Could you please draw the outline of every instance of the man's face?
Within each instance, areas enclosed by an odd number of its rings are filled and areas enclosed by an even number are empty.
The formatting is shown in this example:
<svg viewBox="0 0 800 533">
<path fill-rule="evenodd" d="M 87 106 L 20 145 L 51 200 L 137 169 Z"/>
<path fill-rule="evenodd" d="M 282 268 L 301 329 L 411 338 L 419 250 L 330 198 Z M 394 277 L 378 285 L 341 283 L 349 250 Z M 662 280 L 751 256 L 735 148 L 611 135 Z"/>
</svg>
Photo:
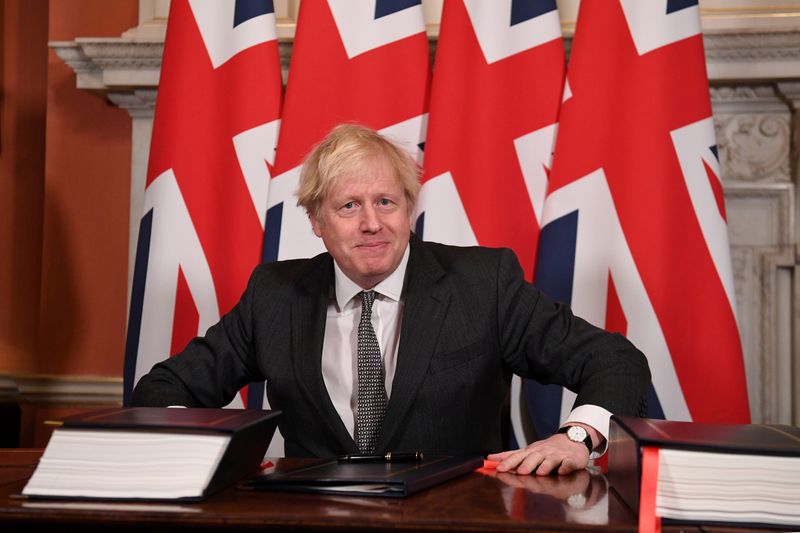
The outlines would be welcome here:
<svg viewBox="0 0 800 533">
<path fill-rule="evenodd" d="M 372 288 L 391 274 L 399 265 L 409 240 L 411 220 L 408 203 L 403 190 L 395 178 L 393 170 L 383 157 L 375 156 L 363 164 L 360 169 L 342 176 L 329 192 L 320 205 L 319 214 L 310 216 L 314 233 L 323 239 L 324 245 L 346 275 L 364 289 Z"/>
</svg>

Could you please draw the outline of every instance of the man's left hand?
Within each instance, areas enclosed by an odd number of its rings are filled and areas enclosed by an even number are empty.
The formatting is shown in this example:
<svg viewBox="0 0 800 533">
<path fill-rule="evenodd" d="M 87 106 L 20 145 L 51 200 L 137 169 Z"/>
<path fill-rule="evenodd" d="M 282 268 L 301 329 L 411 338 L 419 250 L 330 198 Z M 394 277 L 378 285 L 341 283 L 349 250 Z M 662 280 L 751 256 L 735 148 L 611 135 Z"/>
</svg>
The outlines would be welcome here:
<svg viewBox="0 0 800 533">
<path fill-rule="evenodd" d="M 545 439 L 537 441 L 522 449 L 503 452 L 489 455 L 487 459 L 500 462 L 496 468 L 498 472 L 508 472 L 516 469 L 516 474 L 528 475 L 533 473 L 544 476 L 556 471 L 560 474 L 568 474 L 577 470 L 582 470 L 588 465 L 589 457 L 589 452 L 586 446 L 582 443 L 570 441 L 565 434 L 557 433 Z M 588 426 L 584 426 L 591 435 L 593 443 L 597 443 L 600 437 L 596 430 Z"/>
</svg>

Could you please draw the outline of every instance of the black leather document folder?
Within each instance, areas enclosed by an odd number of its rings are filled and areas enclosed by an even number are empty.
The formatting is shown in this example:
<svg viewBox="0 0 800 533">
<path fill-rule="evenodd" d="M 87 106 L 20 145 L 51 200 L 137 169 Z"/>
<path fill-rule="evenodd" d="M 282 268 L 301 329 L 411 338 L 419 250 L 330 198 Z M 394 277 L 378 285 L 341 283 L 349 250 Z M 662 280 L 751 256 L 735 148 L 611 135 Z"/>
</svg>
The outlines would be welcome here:
<svg viewBox="0 0 800 533">
<path fill-rule="evenodd" d="M 643 479 L 655 479 L 655 516 L 663 518 L 666 523 L 699 523 L 767 527 L 800 527 L 800 428 L 785 425 L 729 424 L 694 423 L 613 416 L 611 422 L 609 440 L 609 480 L 614 490 L 636 512 L 650 500 L 639 495 L 652 493 Z M 656 460 L 647 466 L 644 459 L 645 449 Z"/>
<path fill-rule="evenodd" d="M 464 457 L 442 456 L 431 456 L 422 461 L 385 463 L 341 463 L 334 459 L 315 460 L 305 465 L 285 471 L 277 471 L 256 476 L 245 481 L 238 486 L 243 489 L 271 491 L 284 491 L 366 496 L 395 497 L 404 497 L 424 489 L 447 481 L 475 470 L 483 465 L 483 458 L 478 456 Z"/>
<path fill-rule="evenodd" d="M 26 497 L 167 500 L 200 500 L 258 470 L 277 425 L 279 411 L 222 409 L 110 408 L 65 418 L 54 432 L 33 475 L 21 493 Z"/>
</svg>

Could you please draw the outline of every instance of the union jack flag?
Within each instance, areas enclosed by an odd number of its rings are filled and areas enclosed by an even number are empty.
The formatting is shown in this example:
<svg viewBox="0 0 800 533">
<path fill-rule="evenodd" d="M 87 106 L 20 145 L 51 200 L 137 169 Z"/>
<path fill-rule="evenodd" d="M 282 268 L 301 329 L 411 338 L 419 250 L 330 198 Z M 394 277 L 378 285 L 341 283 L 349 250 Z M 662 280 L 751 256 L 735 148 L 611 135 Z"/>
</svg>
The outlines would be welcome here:
<svg viewBox="0 0 800 533">
<path fill-rule="evenodd" d="M 513 248 L 529 281 L 533 274 L 539 230 L 564 80 L 564 50 L 555 0 L 486 2 L 481 0 L 445 0 L 431 94 L 429 131 L 426 145 L 424 181 L 418 206 L 416 233 L 428 240 L 460 245 L 480 245 Z M 520 406 L 520 380 L 513 381 L 512 420 L 519 445 L 533 437 L 523 431 L 525 416 Z"/>
<path fill-rule="evenodd" d="M 135 382 L 165 355 L 178 353 L 195 335 L 201 335 L 238 301 L 252 270 L 260 260 L 264 218 L 278 129 L 282 88 L 272 0 L 172 0 L 170 11 L 154 124 L 132 289 L 124 372 L 124 401 L 127 405 Z M 246 391 L 232 405 L 247 405 Z"/>
<path fill-rule="evenodd" d="M 651 417 L 708 422 L 748 423 L 749 411 L 741 344 L 736 320 L 733 283 L 724 204 L 714 132 L 697 2 L 688 0 L 582 2 L 569 67 L 554 160 L 544 207 L 535 278 L 537 285 L 555 299 L 570 303 L 575 313 L 608 330 L 623 333 L 648 356 L 653 377 L 649 406 Z M 536 428 L 555 428 L 575 396 L 553 386 L 529 385 L 538 403 Z M 547 397 L 553 409 L 540 409 Z"/>
</svg>

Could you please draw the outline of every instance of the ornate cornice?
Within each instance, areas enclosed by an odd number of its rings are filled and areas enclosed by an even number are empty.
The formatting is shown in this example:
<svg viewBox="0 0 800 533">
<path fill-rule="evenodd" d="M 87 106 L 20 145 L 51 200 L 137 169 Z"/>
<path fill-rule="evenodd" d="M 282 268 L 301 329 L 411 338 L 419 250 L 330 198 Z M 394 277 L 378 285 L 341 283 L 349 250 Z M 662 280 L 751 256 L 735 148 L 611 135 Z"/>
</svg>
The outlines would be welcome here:
<svg viewBox="0 0 800 533">
<path fill-rule="evenodd" d="M 156 101 L 157 91 L 154 87 L 153 89 L 138 89 L 128 92 L 108 92 L 108 98 L 112 103 L 125 110 L 133 117 L 152 117 Z"/>
<path fill-rule="evenodd" d="M 784 95 L 778 93 L 774 84 L 768 85 L 764 84 L 740 85 L 711 85 L 710 90 L 711 101 L 715 117 L 721 117 L 727 114 L 735 114 L 739 115 L 752 113 L 765 114 L 779 114 L 784 115 L 789 112 L 789 106 Z"/>
<path fill-rule="evenodd" d="M 157 88 L 163 50 L 163 38 L 133 39 L 129 37 L 117 38 L 79 38 L 74 41 L 54 41 L 49 43 L 59 57 L 75 71 L 79 88 L 102 92 L 116 92 L 141 88 Z M 704 35 L 709 74 L 711 81 L 740 80 L 785 80 L 800 79 L 800 30 L 764 32 L 743 31 L 709 32 Z M 285 78 L 289 65 L 293 42 L 283 38 L 279 44 L 280 56 Z M 567 49 L 571 43 L 571 37 L 566 37 Z M 437 36 L 431 36 L 433 45 Z"/>
<path fill-rule="evenodd" d="M 710 33 L 703 34 L 707 60 L 722 62 L 775 60 L 782 61 L 797 61 L 800 57 L 800 32 L 794 31 L 783 31 L 779 32 Z"/>
<path fill-rule="evenodd" d="M 163 40 L 133 40 L 121 38 L 79 38 L 74 41 L 55 41 L 48 43 L 55 53 L 76 72 L 78 88 L 91 90 L 108 91 L 131 90 L 135 88 L 154 88 L 158 85 L 163 47 Z"/>
<path fill-rule="evenodd" d="M 708 32 L 704 34 L 704 41 L 709 77 L 712 81 L 739 80 L 780 80 L 800 78 L 800 30 L 792 30 L 720 32 Z"/>
</svg>

